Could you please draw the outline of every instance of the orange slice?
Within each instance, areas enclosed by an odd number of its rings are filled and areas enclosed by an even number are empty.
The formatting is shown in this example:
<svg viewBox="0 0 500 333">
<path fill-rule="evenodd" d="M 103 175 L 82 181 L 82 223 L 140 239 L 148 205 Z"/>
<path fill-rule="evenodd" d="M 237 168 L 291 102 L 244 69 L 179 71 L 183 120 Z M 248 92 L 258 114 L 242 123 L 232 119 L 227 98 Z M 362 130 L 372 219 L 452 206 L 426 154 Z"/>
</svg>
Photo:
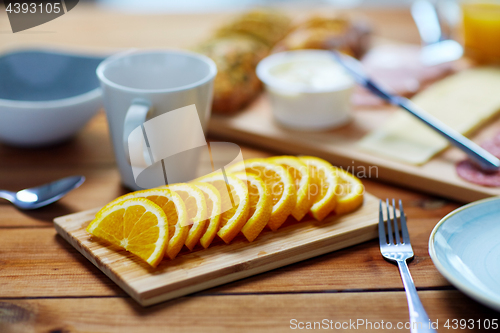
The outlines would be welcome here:
<svg viewBox="0 0 500 333">
<path fill-rule="evenodd" d="M 252 173 L 263 179 L 271 196 L 273 208 L 268 224 L 271 230 L 275 231 L 279 228 L 294 209 L 296 202 L 296 192 L 295 185 L 291 176 L 285 168 L 277 164 L 261 158 L 256 158 L 243 161 L 232 166 L 227 170 L 230 172 L 236 172 L 245 171 L 248 173 Z"/>
<path fill-rule="evenodd" d="M 93 235 L 120 247 L 138 256 L 152 266 L 156 267 L 163 258 L 168 240 L 168 224 L 167 217 L 161 208 L 149 200 L 142 198 L 136 198 L 119 202 L 112 205 L 107 205 L 97 213 L 95 218 L 89 225 L 86 230 Z"/>
<path fill-rule="evenodd" d="M 176 193 L 164 188 L 162 189 L 152 189 L 133 192 L 120 197 L 111 202 L 109 205 L 133 198 L 145 198 L 153 202 L 162 208 L 166 215 L 168 220 L 169 240 L 166 251 L 167 256 L 171 259 L 175 258 L 182 248 L 188 236 L 189 228 L 187 225 L 187 211 L 184 202 L 180 196 Z"/>
<path fill-rule="evenodd" d="M 330 213 L 334 210 L 337 203 L 336 192 L 337 194 L 338 180 L 338 170 L 325 160 L 316 157 L 306 156 L 302 156 L 298 158 L 308 166 L 309 174 L 311 181 L 311 185 L 308 192 L 312 198 L 313 204 L 310 210 L 310 214 L 317 220 L 321 221 Z"/>
<path fill-rule="evenodd" d="M 220 228 L 217 235 L 227 243 L 230 243 L 233 238 L 237 235 L 245 224 L 247 220 L 249 212 L 249 204 L 248 191 L 245 183 L 230 173 L 226 173 L 225 178 L 223 173 L 217 172 L 219 173 L 213 173 L 196 180 L 198 182 L 202 182 L 211 184 L 219 191 L 221 198 L 221 209 Z"/>
<path fill-rule="evenodd" d="M 268 192 L 264 181 L 259 177 L 250 173 L 241 172 L 233 174 L 247 184 L 249 196 L 249 217 L 246 223 L 241 230 L 241 231 L 248 241 L 252 242 L 257 237 L 267 224 L 271 216 L 272 208 L 271 197 Z"/>
<path fill-rule="evenodd" d="M 339 183 L 337 195 L 337 204 L 335 208 L 336 214 L 344 214 L 353 211 L 357 208 L 363 203 L 364 191 L 364 186 L 360 180 L 356 177 L 350 173 L 342 169 L 338 169 L 338 181 Z"/>
<path fill-rule="evenodd" d="M 307 165 L 295 156 L 279 156 L 268 158 L 267 160 L 281 165 L 287 169 L 294 181 L 297 194 L 295 207 L 291 214 L 299 222 L 307 213 L 310 209 L 313 203 L 312 199 L 308 191 L 311 184 Z"/>
<path fill-rule="evenodd" d="M 168 185 L 166 188 L 175 192 L 181 197 L 185 204 L 187 212 L 187 224 L 189 227 L 189 232 L 184 244 L 191 250 L 193 249 L 200 239 L 206 227 L 207 221 L 207 207 L 204 194 L 200 189 L 193 185 L 182 183 Z"/>
<path fill-rule="evenodd" d="M 197 182 L 199 183 L 191 183 L 202 191 L 205 197 L 207 208 L 207 222 L 201 238 L 200 239 L 200 243 L 204 248 L 208 248 L 218 231 L 220 226 L 221 208 L 221 197 L 219 192 L 214 186 L 207 183 Z"/>
</svg>

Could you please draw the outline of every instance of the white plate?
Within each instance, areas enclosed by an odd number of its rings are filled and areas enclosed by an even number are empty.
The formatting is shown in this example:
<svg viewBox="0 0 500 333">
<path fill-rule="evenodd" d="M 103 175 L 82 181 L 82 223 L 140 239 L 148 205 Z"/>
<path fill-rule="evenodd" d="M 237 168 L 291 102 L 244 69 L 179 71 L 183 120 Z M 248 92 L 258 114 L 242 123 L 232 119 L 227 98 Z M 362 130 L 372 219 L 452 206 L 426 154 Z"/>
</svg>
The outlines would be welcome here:
<svg viewBox="0 0 500 333">
<path fill-rule="evenodd" d="M 500 198 L 496 197 L 475 202 L 462 207 L 445 216 L 434 228 L 429 239 L 429 253 L 437 269 L 447 280 L 464 293 L 485 305 L 500 311 Z"/>
</svg>

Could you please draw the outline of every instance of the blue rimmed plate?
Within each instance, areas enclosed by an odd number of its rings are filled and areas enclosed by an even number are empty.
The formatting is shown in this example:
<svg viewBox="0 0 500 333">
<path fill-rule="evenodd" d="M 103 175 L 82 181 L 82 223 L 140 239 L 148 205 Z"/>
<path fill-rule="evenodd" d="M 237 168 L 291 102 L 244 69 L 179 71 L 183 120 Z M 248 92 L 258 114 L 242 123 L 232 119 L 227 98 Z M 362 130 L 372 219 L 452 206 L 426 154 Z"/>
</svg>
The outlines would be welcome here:
<svg viewBox="0 0 500 333">
<path fill-rule="evenodd" d="M 490 307 L 500 311 L 500 198 L 496 197 L 478 201 L 464 206 L 452 212 L 446 216 L 436 225 L 431 234 L 429 242 L 429 252 L 432 260 L 439 272 L 454 286 L 472 298 Z"/>
</svg>

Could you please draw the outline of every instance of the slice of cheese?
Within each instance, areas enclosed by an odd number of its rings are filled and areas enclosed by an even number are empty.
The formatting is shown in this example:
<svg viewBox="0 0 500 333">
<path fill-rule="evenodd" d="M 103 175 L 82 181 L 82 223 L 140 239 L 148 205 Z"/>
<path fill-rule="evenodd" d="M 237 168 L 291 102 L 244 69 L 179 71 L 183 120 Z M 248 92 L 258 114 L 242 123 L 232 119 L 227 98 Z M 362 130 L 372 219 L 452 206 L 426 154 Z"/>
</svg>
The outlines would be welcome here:
<svg viewBox="0 0 500 333">
<path fill-rule="evenodd" d="M 452 128 L 465 135 L 469 134 L 490 120 L 500 111 L 500 67 L 481 67 L 467 70 L 446 78 L 432 85 L 412 99 L 414 103 Z M 407 112 L 403 110 L 399 110 L 380 128 L 373 131 L 363 138 L 358 144 L 361 149 L 407 163 L 420 165 L 426 162 L 449 145 L 447 140 Z"/>
</svg>

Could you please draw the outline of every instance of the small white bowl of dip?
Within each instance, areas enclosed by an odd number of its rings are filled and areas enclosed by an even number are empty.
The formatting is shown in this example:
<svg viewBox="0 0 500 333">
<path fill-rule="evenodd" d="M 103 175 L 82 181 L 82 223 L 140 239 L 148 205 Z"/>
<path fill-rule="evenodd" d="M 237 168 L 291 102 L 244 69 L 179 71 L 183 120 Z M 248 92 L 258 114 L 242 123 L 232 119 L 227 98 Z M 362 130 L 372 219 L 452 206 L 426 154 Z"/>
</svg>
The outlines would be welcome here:
<svg viewBox="0 0 500 333">
<path fill-rule="evenodd" d="M 330 51 L 322 50 L 297 50 L 278 53 L 268 56 L 259 63 L 256 70 L 259 78 L 264 84 L 270 98 L 274 117 L 280 124 L 293 129 L 302 130 L 324 130 L 341 126 L 349 122 L 351 118 L 351 96 L 354 86 L 354 81 L 335 59 Z"/>
</svg>

